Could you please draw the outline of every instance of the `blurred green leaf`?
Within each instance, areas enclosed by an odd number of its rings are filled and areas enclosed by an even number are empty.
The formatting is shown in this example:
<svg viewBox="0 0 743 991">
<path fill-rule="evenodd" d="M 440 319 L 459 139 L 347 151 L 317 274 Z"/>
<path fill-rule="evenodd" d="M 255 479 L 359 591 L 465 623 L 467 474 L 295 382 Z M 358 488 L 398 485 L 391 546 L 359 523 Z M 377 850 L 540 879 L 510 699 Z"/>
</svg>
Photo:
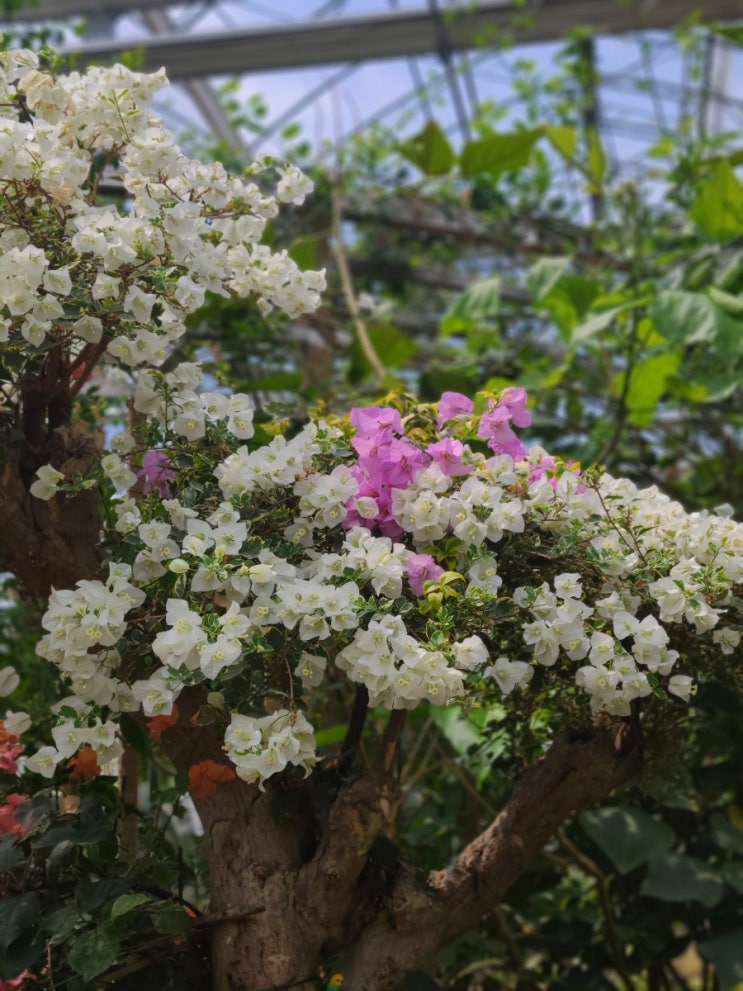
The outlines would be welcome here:
<svg viewBox="0 0 743 991">
<path fill-rule="evenodd" d="M 684 353 L 680 351 L 670 351 L 662 354 L 655 355 L 640 362 L 632 370 L 626 401 L 631 423 L 639 427 L 648 427 L 652 422 L 657 404 L 667 389 L 669 378 L 679 369 Z"/>
<path fill-rule="evenodd" d="M 743 45 L 743 25 L 727 26 L 714 25 L 713 28 L 714 32 L 737 44 Z"/>
<path fill-rule="evenodd" d="M 431 119 L 419 134 L 399 145 L 399 151 L 425 174 L 431 176 L 441 175 L 450 171 L 456 160 L 455 154 L 445 135 L 438 124 Z"/>
<path fill-rule="evenodd" d="M 68 958 L 70 966 L 83 977 L 86 982 L 103 973 L 114 964 L 118 955 L 120 943 L 118 937 L 105 924 L 83 934 L 71 942 Z"/>
<path fill-rule="evenodd" d="M 588 134 L 587 143 L 588 147 L 587 162 L 587 170 L 590 177 L 594 181 L 599 182 L 603 179 L 606 173 L 608 164 L 606 156 L 599 133 L 596 129 L 591 129 Z"/>
<path fill-rule="evenodd" d="M 529 162 L 534 145 L 543 133 L 542 127 L 510 133 L 490 135 L 482 139 L 468 142 L 463 149 L 461 157 L 461 168 L 464 175 L 468 176 L 486 173 L 497 175 L 506 172 L 516 171 L 526 166 Z"/>
<path fill-rule="evenodd" d="M 7 947 L 30 928 L 38 920 L 41 907 L 41 901 L 38 892 L 30 892 L 23 894 L 3 898 L 0 902 L 0 946 Z"/>
<path fill-rule="evenodd" d="M 152 739 L 147 730 L 140 720 L 136 719 L 128 713 L 122 713 L 119 718 L 119 724 L 123 738 L 128 745 L 141 754 L 146 755 L 150 753 L 152 748 Z"/>
<path fill-rule="evenodd" d="M 319 260 L 319 249 L 323 239 L 320 235 L 307 235 L 295 240 L 286 251 L 289 256 L 297 265 L 301 270 L 309 270 L 321 267 Z"/>
<path fill-rule="evenodd" d="M 574 162 L 578 141 L 578 135 L 577 131 L 574 127 L 566 126 L 549 125 L 544 128 L 544 132 L 549 141 L 568 163 Z"/>
<path fill-rule="evenodd" d="M 641 894 L 672 902 L 696 901 L 709 908 L 716 906 L 722 897 L 724 889 L 723 883 L 717 871 L 698 859 L 680 854 L 668 853 L 650 860 L 647 874 L 640 888 Z"/>
<path fill-rule="evenodd" d="M 719 980 L 720 991 L 731 991 L 743 982 L 743 927 L 724 934 L 701 940 L 698 945 L 699 953 L 715 967 Z"/>
<path fill-rule="evenodd" d="M 446 336 L 456 333 L 465 332 L 469 329 L 489 319 L 497 313 L 500 305 L 500 279 L 496 277 L 482 280 L 476 283 L 453 302 L 442 318 L 440 324 L 441 333 Z"/>
<path fill-rule="evenodd" d="M 114 920 L 129 913 L 140 906 L 148 903 L 152 900 L 144 893 L 134 893 L 130 894 L 124 894 L 116 898 L 111 908 L 110 915 L 111 920 Z"/>
<path fill-rule="evenodd" d="M 743 234 L 743 185 L 737 178 L 730 164 L 726 160 L 716 164 L 707 177 L 700 185 L 698 194 L 690 211 L 690 215 L 700 229 L 712 239 L 721 242 L 726 242 Z"/>
<path fill-rule="evenodd" d="M 158 932 L 175 936 L 186 935 L 191 931 L 192 921 L 185 909 L 177 905 L 169 905 L 157 913 L 154 918 L 155 926 Z"/>
<path fill-rule="evenodd" d="M 720 873 L 725 882 L 733 888 L 737 893 L 743 894 L 743 862 L 732 862 L 724 864 L 720 867 Z"/>
<path fill-rule="evenodd" d="M 713 339 L 715 332 L 715 313 L 713 305 L 704 295 L 678 290 L 660 291 L 649 307 L 649 315 L 661 335 L 672 343 L 689 345 L 693 343 Z"/>
<path fill-rule="evenodd" d="M 647 862 L 653 857 L 670 849 L 675 839 L 674 833 L 668 825 L 638 809 L 624 806 L 616 806 L 587 811 L 580 814 L 578 820 L 581 827 L 612 861 L 620 873 L 624 874 Z"/>
<path fill-rule="evenodd" d="M 571 262 L 570 256 L 561 256 L 559 257 L 547 257 L 539 259 L 531 268 L 526 275 L 526 286 L 530 293 L 535 304 L 540 303 L 549 293 L 564 273 Z"/>
<path fill-rule="evenodd" d="M 391 325 L 370 324 L 367 329 L 372 344 L 386 370 L 390 371 L 400 368 L 416 353 L 418 347 L 415 341 L 407 334 Z M 370 372 L 371 368 L 358 340 L 355 336 L 351 349 L 351 363 L 349 373 L 350 380 L 355 383 L 362 381 Z"/>
<path fill-rule="evenodd" d="M 743 829 L 738 828 L 729 821 L 726 817 L 719 813 L 715 813 L 710 820 L 710 833 L 717 845 L 727 852 L 743 856 Z"/>
</svg>

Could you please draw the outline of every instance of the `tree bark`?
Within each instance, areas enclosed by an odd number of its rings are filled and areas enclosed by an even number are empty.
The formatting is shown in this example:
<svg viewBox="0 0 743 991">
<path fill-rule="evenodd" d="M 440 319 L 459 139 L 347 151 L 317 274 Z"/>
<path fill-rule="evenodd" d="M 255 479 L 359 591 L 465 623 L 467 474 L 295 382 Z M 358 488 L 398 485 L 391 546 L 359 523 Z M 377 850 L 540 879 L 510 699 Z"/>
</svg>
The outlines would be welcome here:
<svg viewBox="0 0 743 991">
<path fill-rule="evenodd" d="M 642 751 L 638 733 L 613 736 L 597 730 L 558 739 L 544 756 L 526 769 L 505 806 L 490 826 L 446 866 L 421 879 L 403 868 L 382 898 L 368 886 L 369 853 L 384 827 L 384 810 L 393 790 L 393 758 L 402 723 L 398 712 L 392 716 L 377 762 L 357 779 L 343 781 L 320 769 L 305 780 L 300 774 L 267 784 L 265 793 L 238 780 L 219 787 L 216 797 L 195 800 L 205 831 L 204 849 L 212 879 L 210 912 L 215 991 L 263 991 L 284 986 L 316 988 L 329 966 L 343 973 L 352 991 L 393 991 L 410 969 L 424 969 L 435 952 L 461 932 L 478 926 L 537 858 L 548 840 L 572 813 L 600 802 L 639 771 Z M 178 700 L 182 720 L 162 737 L 180 767 L 208 758 L 224 760 L 215 726 L 196 727 L 192 718 L 200 702 L 195 692 Z M 336 784 L 336 791 L 329 803 L 320 797 Z"/>
<path fill-rule="evenodd" d="M 642 756 L 641 741 L 598 731 L 587 735 L 558 739 L 544 756 L 527 768 L 506 804 L 493 823 L 443 869 L 432 872 L 422 884 L 409 874 L 402 874 L 386 911 L 379 914 L 345 955 L 339 967 L 353 991 L 394 991 L 408 969 L 416 968 L 455 936 L 478 925 L 500 902 L 510 887 L 521 877 L 539 855 L 547 841 L 573 812 L 597 804 L 639 771 Z"/>
</svg>

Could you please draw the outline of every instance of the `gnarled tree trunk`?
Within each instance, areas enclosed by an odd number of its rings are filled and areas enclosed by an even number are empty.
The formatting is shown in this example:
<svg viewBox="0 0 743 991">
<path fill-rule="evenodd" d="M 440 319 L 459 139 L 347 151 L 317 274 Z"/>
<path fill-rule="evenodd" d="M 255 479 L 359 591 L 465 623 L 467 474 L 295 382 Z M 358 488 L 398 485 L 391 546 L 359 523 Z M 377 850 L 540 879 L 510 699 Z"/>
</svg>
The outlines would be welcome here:
<svg viewBox="0 0 743 991">
<path fill-rule="evenodd" d="M 599 803 L 640 769 L 641 745 L 637 735 L 618 737 L 598 730 L 561 738 L 524 773 L 498 817 L 449 864 L 422 879 L 402 868 L 383 898 L 369 886 L 369 854 L 382 829 L 394 784 L 391 758 L 402 727 L 401 713 L 394 714 L 378 763 L 360 777 L 343 780 L 324 771 L 267 783 L 265 792 L 238 780 L 220 786 L 215 797 L 195 800 L 204 826 L 212 893 L 209 917 L 216 991 L 264 991 L 280 987 L 317 988 L 323 969 L 332 964 L 353 991 L 394 991 L 408 970 L 425 968 L 438 949 L 492 912 L 540 853 L 548 839 L 574 811 Z M 175 761 L 224 760 L 213 727 L 195 728 L 191 718 L 199 702 L 195 694 L 183 702 L 181 721 L 162 737 Z M 328 803 L 328 791 L 334 783 L 337 791 Z"/>
</svg>

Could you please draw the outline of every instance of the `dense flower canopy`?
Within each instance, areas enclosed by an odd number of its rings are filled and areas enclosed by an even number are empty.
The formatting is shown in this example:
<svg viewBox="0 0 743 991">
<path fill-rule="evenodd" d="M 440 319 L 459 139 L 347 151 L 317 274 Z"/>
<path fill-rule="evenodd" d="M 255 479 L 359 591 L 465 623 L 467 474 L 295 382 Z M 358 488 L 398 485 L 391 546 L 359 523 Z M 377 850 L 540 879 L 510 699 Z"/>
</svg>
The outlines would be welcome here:
<svg viewBox="0 0 743 991">
<path fill-rule="evenodd" d="M 341 675 L 366 688 L 372 705 L 409 709 L 422 703 L 474 705 L 527 688 L 537 671 L 562 683 L 567 698 L 582 690 L 593 711 L 624 718 L 638 699 L 669 693 L 688 700 L 703 651 L 731 651 L 741 639 L 732 592 L 743 576 L 743 527 L 722 515 L 689 514 L 658 491 L 555 462 L 540 447 L 523 448 L 508 424 L 527 417 L 523 389 L 481 397 L 481 414 L 466 397 L 446 393 L 438 407 L 408 402 L 353 410 L 349 421 L 316 419 L 290 438 L 271 424 L 256 425 L 246 403 L 237 435 L 232 432 L 229 408 L 205 419 L 197 442 L 185 441 L 166 411 L 177 383 L 151 378 L 146 400 L 162 444 L 156 464 L 167 471 L 169 490 L 118 500 L 115 526 L 122 552 L 106 582 L 84 582 L 53 594 L 39 651 L 67 675 L 73 692 L 59 707 L 62 721 L 51 746 L 30 759 L 30 766 L 49 774 L 81 746 L 92 745 L 104 760 L 116 752 L 115 713 L 141 709 L 146 717 L 168 715 L 184 687 L 203 684 L 219 696 L 225 728 L 225 752 L 245 781 L 262 781 L 293 763 L 309 770 L 317 760 L 311 722 L 312 694 Z M 138 655 L 137 678 L 122 680 L 122 658 Z M 186 386 L 206 404 L 207 400 L 190 369 Z"/>
<path fill-rule="evenodd" d="M 77 393 L 102 362 L 131 395 L 134 419 L 84 477 L 70 478 L 52 465 L 41 466 L 29 491 L 39 500 L 62 500 L 78 490 L 101 485 L 113 509 L 107 518 L 108 576 L 52 593 L 38 653 L 60 668 L 71 690 L 59 704 L 53 743 L 28 758 L 26 768 L 51 777 L 59 765 L 93 768 L 120 754 L 119 713 L 138 712 L 151 721 L 170 716 L 182 691 L 198 687 L 224 733 L 224 751 L 241 779 L 260 783 L 292 764 L 309 772 L 318 759 L 313 730 L 325 689 L 344 680 L 367 691 L 370 703 L 400 710 L 426 704 L 482 705 L 550 683 L 567 702 L 609 718 L 627 718 L 647 697 L 688 699 L 706 657 L 736 649 L 741 622 L 736 589 L 743 579 L 743 528 L 727 515 L 689 514 L 660 492 L 558 461 L 514 432 L 531 425 L 525 390 L 516 386 L 475 398 L 445 392 L 438 404 L 421 405 L 402 395 L 351 412 L 349 419 L 318 415 L 297 432 L 285 421 L 256 416 L 251 400 L 205 381 L 197 363 L 162 366 L 206 292 L 255 298 L 294 315 L 318 305 L 323 273 L 301 273 L 285 253 L 274 254 L 257 242 L 279 206 L 257 181 L 264 165 L 239 178 L 185 157 L 150 109 L 151 96 L 166 80 L 118 67 L 53 78 L 29 51 L 1 54 L 4 111 L 0 131 L 3 219 L 0 228 L 0 339 L 18 358 L 19 377 L 54 359 Z M 278 166 L 277 200 L 300 203 L 310 184 L 296 169 Z M 97 185 L 104 175 L 120 180 L 126 199 L 122 207 L 98 204 Z M 203 796 L 231 773 L 208 766 L 191 778 Z M 10 715 L 5 724 L 22 732 L 22 717 Z"/>
</svg>

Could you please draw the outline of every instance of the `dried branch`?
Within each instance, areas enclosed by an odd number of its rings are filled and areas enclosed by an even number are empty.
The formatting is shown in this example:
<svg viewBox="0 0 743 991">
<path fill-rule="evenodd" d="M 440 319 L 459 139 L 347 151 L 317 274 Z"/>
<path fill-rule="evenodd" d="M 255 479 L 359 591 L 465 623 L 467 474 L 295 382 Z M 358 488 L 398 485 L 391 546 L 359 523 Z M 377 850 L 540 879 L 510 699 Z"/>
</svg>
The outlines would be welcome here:
<svg viewBox="0 0 743 991">
<path fill-rule="evenodd" d="M 345 251 L 342 227 L 342 207 L 338 186 L 334 182 L 331 192 L 332 220 L 332 233 L 331 244 L 346 303 L 353 322 L 359 343 L 363 353 L 380 383 L 386 378 L 386 370 L 379 357 L 370 338 L 366 324 L 361 314 L 353 285 L 348 259 Z"/>
</svg>

